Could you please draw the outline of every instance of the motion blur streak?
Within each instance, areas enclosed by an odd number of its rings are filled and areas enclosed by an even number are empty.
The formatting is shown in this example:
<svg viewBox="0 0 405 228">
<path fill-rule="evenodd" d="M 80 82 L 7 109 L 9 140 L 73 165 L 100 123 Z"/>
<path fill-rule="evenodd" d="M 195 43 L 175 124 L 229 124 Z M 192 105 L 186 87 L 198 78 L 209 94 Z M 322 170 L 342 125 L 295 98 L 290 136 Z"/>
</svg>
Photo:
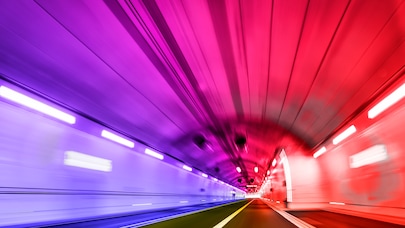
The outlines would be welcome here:
<svg viewBox="0 0 405 228">
<path fill-rule="evenodd" d="M 140 223 L 150 225 L 160 219 L 204 209 L 204 213 L 173 219 L 174 227 L 212 227 L 243 206 L 248 197 L 257 197 L 224 227 L 294 227 L 286 217 L 300 218 L 314 227 L 392 227 L 405 225 L 405 0 L 89 0 L 0 0 L 0 226 L 36 227 L 71 223 L 81 227 L 125 227 Z"/>
</svg>

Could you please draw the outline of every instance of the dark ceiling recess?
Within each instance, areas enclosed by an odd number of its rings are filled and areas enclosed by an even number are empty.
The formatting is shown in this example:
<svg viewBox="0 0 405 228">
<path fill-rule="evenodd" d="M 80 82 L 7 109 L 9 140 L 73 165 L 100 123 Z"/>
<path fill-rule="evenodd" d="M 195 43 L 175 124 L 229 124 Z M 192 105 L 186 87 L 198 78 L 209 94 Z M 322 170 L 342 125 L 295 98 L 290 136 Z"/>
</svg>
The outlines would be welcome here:
<svg viewBox="0 0 405 228">
<path fill-rule="evenodd" d="M 235 137 L 235 145 L 236 145 L 238 149 L 244 149 L 247 141 L 246 136 L 239 134 L 238 133 Z"/>
<path fill-rule="evenodd" d="M 205 149 L 207 145 L 207 141 L 205 137 L 204 136 L 199 134 L 200 135 L 197 135 L 193 137 L 193 141 L 196 146 L 201 149 Z"/>
</svg>

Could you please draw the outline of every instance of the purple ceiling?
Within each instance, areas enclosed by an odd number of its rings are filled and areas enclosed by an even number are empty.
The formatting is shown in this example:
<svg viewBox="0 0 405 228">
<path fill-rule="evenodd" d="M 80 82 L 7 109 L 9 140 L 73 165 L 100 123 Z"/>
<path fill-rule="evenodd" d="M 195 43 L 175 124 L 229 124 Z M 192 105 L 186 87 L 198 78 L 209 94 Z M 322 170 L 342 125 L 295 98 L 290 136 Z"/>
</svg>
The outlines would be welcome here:
<svg viewBox="0 0 405 228">
<path fill-rule="evenodd" d="M 236 185 L 239 178 L 244 183 L 251 179 L 260 182 L 274 155 L 281 147 L 291 151 L 313 149 L 329 138 L 362 110 L 380 90 L 399 79 L 405 53 L 405 1 L 387 0 L 328 1 L 276 0 L 271 1 L 231 0 L 213 0 L 77 1 L 16 0 L 0 2 L 0 78 L 12 81 L 51 98 L 67 107 L 192 165 L 200 170 Z M 235 140 L 246 137 L 246 149 L 236 149 Z M 236 173 L 235 166 L 242 166 L 242 174 Z M 259 165 L 259 173 L 252 172 L 255 165 Z"/>
</svg>

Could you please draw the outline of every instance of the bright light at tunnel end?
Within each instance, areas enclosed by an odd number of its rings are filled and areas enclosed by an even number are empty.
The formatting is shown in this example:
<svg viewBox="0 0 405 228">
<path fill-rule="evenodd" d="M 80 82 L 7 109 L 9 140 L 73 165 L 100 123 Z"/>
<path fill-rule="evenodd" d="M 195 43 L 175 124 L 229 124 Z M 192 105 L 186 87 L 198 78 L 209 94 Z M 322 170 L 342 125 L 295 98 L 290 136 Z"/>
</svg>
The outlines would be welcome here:
<svg viewBox="0 0 405 228">
<path fill-rule="evenodd" d="M 313 157 L 316 158 L 320 156 L 321 155 L 326 152 L 326 147 L 322 147 L 322 148 L 318 150 L 318 151 L 313 154 Z"/>
<path fill-rule="evenodd" d="M 76 118 L 75 117 L 71 115 L 61 111 L 46 104 L 29 97 L 20 93 L 9 88 L 4 86 L 0 86 L 0 96 L 5 98 L 9 100 L 24 106 L 42 113 L 60 120 L 70 124 L 74 124 L 76 122 Z"/>
</svg>

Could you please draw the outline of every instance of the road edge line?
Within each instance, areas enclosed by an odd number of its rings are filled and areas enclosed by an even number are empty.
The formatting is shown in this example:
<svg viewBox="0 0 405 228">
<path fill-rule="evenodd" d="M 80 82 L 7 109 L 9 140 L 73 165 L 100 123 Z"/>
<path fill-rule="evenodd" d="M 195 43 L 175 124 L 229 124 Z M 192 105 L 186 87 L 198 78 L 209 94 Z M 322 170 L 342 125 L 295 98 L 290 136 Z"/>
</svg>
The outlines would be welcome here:
<svg viewBox="0 0 405 228">
<path fill-rule="evenodd" d="M 267 202 L 265 200 L 261 199 L 265 204 L 287 220 L 299 228 L 316 228 L 316 227 L 311 225 L 300 219 L 282 210 L 280 210 L 275 207 L 274 207 Z"/>
<path fill-rule="evenodd" d="M 244 209 L 254 201 L 255 200 L 252 200 L 240 208 L 236 211 L 234 212 L 219 223 L 212 228 L 221 228 L 223 227 L 229 222 Z"/>
</svg>

